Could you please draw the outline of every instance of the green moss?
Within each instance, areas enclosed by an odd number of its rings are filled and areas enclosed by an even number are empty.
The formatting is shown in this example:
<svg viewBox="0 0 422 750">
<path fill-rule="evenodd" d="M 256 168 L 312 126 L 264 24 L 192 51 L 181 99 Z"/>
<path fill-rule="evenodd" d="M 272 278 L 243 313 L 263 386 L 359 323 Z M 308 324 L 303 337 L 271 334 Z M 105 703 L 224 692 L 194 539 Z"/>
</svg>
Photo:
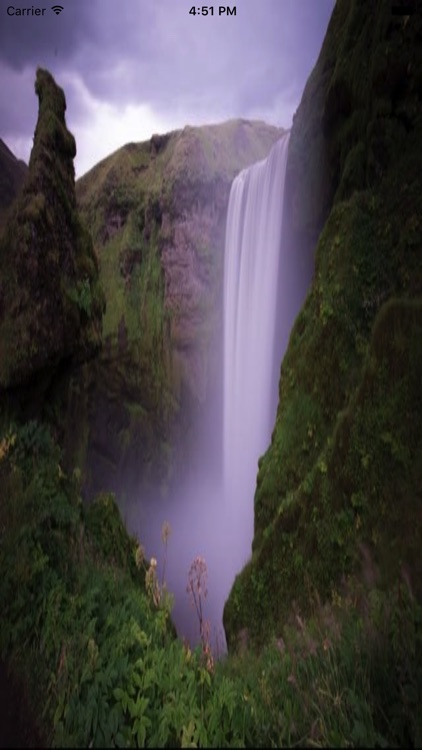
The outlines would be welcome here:
<svg viewBox="0 0 422 750">
<path fill-rule="evenodd" d="M 0 254 L 5 283 L 0 321 L 2 345 L 0 368 L 0 387 L 5 388 L 21 385 L 48 368 L 54 368 L 63 360 L 86 358 L 98 350 L 100 343 L 100 322 L 104 307 L 104 298 L 98 281 L 98 267 L 90 236 L 81 224 L 76 205 L 73 159 L 76 149 L 74 138 L 67 129 L 64 116 L 66 105 L 64 94 L 47 71 L 38 68 L 35 87 L 39 100 L 39 112 L 29 167 L 20 196 L 9 215 L 5 230 L 0 240 Z"/>
<path fill-rule="evenodd" d="M 126 533 L 113 495 L 103 494 L 87 506 L 79 499 L 79 472 L 63 472 L 61 452 L 45 426 L 32 422 L 20 425 L 11 422 L 0 434 L 0 477 L 5 494 L 0 507 L 1 544 L 0 549 L 0 597 L 2 605 L 1 650 L 14 678 L 18 678 L 29 700 L 25 708 L 26 723 L 31 716 L 43 746 L 138 745 L 181 748 L 190 742 L 202 746 L 282 747 L 316 743 L 325 746 L 346 744 L 404 747 L 419 745 L 422 731 L 420 714 L 421 678 L 421 610 L 407 584 L 400 581 L 392 590 L 364 586 L 351 576 L 341 592 L 334 591 L 331 604 L 323 606 L 315 595 L 309 618 L 297 606 L 286 623 L 280 623 L 276 605 L 269 620 L 263 599 L 271 571 L 268 560 L 259 569 L 250 564 L 246 567 L 250 612 L 254 619 L 261 616 L 268 641 L 259 652 L 252 650 L 214 662 L 205 648 L 192 651 L 177 638 L 169 617 L 171 603 L 164 586 L 157 585 L 158 601 L 151 596 L 149 582 L 154 569 L 146 563 L 142 547 Z M 413 329 L 420 340 L 420 305 L 397 305 L 385 309 L 379 318 L 373 344 L 378 358 L 383 359 L 382 329 L 399 319 L 395 332 Z M 275 532 L 269 531 L 282 574 L 289 575 L 289 570 L 305 571 L 306 559 L 283 538 L 282 553 L 276 551 Z M 231 602 L 235 610 L 242 606 L 242 591 L 235 587 Z M 243 651 L 248 641 L 247 629 L 243 635 Z M 284 503 L 284 513 L 295 504 Z"/>
<path fill-rule="evenodd" d="M 99 163 L 77 182 L 78 203 L 82 214 L 92 229 L 100 266 L 100 276 L 107 301 L 102 330 L 106 348 L 96 368 L 96 377 L 89 382 L 105 384 L 94 385 L 91 397 L 94 404 L 90 417 L 91 423 L 102 420 L 96 411 L 111 403 L 110 433 L 101 438 L 102 456 L 112 454 L 114 465 L 128 466 L 133 463 L 133 444 L 139 443 L 148 459 L 136 459 L 143 477 L 153 477 L 166 488 L 171 474 L 171 461 L 184 460 L 166 448 L 174 439 L 182 453 L 192 420 L 193 406 L 201 408 L 206 387 L 196 383 L 188 371 L 187 359 L 199 358 L 209 373 L 211 342 L 218 326 L 226 208 L 231 181 L 239 170 L 267 154 L 271 146 L 283 131 L 262 123 L 233 120 L 221 125 L 185 129 L 161 136 L 155 136 L 147 143 L 129 144 Z M 182 261 L 182 253 L 190 263 L 193 255 L 195 286 L 199 280 L 202 294 L 180 293 L 171 277 Z M 134 420 L 132 407 L 142 404 L 143 416 Z M 122 392 L 124 396 L 119 415 L 113 404 L 122 402 Z M 120 435 L 119 445 L 115 440 L 114 433 Z"/>
<path fill-rule="evenodd" d="M 237 632 L 247 624 L 251 637 L 262 643 L 287 616 L 293 600 L 300 603 L 301 610 L 308 613 L 311 600 L 309 592 L 316 589 L 323 598 L 328 597 L 342 576 L 354 571 L 358 573 L 363 563 L 359 548 L 369 549 L 380 572 L 379 584 L 386 587 L 399 578 L 404 565 L 411 578 L 415 593 L 420 597 L 420 538 L 418 519 L 420 508 L 419 490 L 422 466 L 422 446 L 419 427 L 422 409 L 418 375 L 422 370 L 422 303 L 418 301 L 392 300 L 384 305 L 376 319 L 360 382 L 346 410 L 339 416 L 332 437 L 327 440 L 307 476 L 291 478 L 291 484 L 298 486 L 288 500 L 272 507 L 266 506 L 267 516 L 256 514 L 257 523 L 266 524 L 260 536 L 255 535 L 253 560 L 237 579 L 225 611 L 225 622 L 229 633 Z M 269 481 L 265 475 L 256 491 L 260 501 L 271 488 L 272 464 L 267 463 Z M 274 592 L 275 580 L 278 594 L 268 599 L 268 590 Z M 307 431 L 312 441 L 313 426 Z M 278 492 L 279 481 L 272 492 Z M 249 603 L 254 600 L 253 612 Z"/>
<path fill-rule="evenodd" d="M 238 631 L 247 625 L 253 641 L 261 643 L 287 619 L 293 601 L 307 613 L 315 590 L 323 601 L 351 569 L 365 576 L 364 548 L 376 561 L 382 586 L 392 585 L 405 569 L 418 596 L 421 565 L 417 528 L 420 497 L 421 446 L 418 431 L 422 408 L 417 382 L 421 368 L 420 338 L 422 283 L 420 249 L 422 124 L 413 102 L 421 63 L 417 38 L 421 31 L 421 20 L 403 25 L 402 19 L 393 19 L 387 6 L 369 14 L 367 5 L 357 2 L 336 4 L 319 59 L 308 82 L 292 130 L 287 170 L 286 223 L 289 247 L 305 259 L 315 247 L 314 275 L 306 301 L 295 323 L 281 369 L 279 404 L 271 445 L 260 461 L 255 500 L 255 529 L 252 560 L 237 579 L 227 603 L 224 618 L 229 641 L 234 645 Z"/>
</svg>

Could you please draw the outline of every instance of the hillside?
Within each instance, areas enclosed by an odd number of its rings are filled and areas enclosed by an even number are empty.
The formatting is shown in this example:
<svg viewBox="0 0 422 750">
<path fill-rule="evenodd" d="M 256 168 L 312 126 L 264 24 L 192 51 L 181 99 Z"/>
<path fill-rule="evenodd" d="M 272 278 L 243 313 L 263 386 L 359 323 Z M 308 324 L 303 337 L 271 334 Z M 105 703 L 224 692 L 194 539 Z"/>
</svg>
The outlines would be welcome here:
<svg viewBox="0 0 422 750">
<path fill-rule="evenodd" d="M 255 500 L 255 528 L 252 559 L 235 582 L 225 610 L 225 625 L 232 648 L 241 632 L 258 644 L 275 635 L 296 610 L 305 618 L 311 614 L 315 601 L 326 602 L 348 596 L 352 588 L 372 581 L 383 589 L 403 585 L 419 600 L 422 594 L 422 533 L 421 526 L 422 452 L 421 437 L 422 311 L 421 218 L 422 213 L 421 18 L 392 16 L 388 5 L 378 4 L 375 18 L 368 3 L 337 1 L 317 64 L 309 79 L 292 127 L 287 176 L 288 192 L 285 211 L 292 251 L 307 256 L 314 251 L 315 271 L 307 299 L 295 323 L 281 368 L 278 410 L 270 447 L 260 461 Z"/>
<path fill-rule="evenodd" d="M 81 214 L 91 229 L 100 264 L 100 278 L 108 302 L 103 321 L 104 348 L 99 361 L 79 375 L 83 380 L 74 389 L 83 396 L 72 398 L 71 412 L 80 414 L 79 423 L 85 423 L 85 445 L 78 448 L 78 462 L 85 453 L 88 486 L 93 490 L 112 489 L 118 493 L 142 481 L 146 489 L 159 485 L 163 493 L 195 459 L 198 435 L 194 428 L 219 386 L 222 268 L 228 198 L 232 179 L 243 167 L 266 156 L 274 142 L 284 131 L 259 122 L 233 120 L 223 124 L 193 127 L 151 138 L 147 143 L 129 144 L 102 161 L 77 182 L 76 191 Z M 83 399 L 89 389 L 90 406 Z"/>
</svg>

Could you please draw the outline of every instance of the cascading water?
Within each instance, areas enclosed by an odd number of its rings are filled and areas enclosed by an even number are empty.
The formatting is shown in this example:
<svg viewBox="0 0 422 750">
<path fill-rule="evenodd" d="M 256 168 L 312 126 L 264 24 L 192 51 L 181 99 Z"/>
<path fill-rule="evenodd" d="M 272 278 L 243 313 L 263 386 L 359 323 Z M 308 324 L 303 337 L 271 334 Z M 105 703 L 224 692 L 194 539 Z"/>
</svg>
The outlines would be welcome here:
<svg viewBox="0 0 422 750">
<path fill-rule="evenodd" d="M 275 399 L 271 389 L 274 384 L 274 365 L 279 369 L 280 362 L 274 362 L 274 342 L 277 302 L 277 292 L 282 236 L 282 220 L 285 178 L 289 136 L 288 132 L 273 147 L 267 158 L 242 171 L 233 182 L 229 202 L 226 235 L 224 277 L 224 359 L 223 432 L 224 496 L 241 528 L 241 537 L 234 546 L 233 555 L 240 565 L 249 553 L 253 534 L 253 500 L 256 480 L 258 459 L 268 446 L 275 416 L 271 411 Z M 236 536 L 236 524 L 232 532 Z"/>
<path fill-rule="evenodd" d="M 253 504 L 258 458 L 268 446 L 275 417 L 276 387 L 280 362 L 280 351 L 275 355 L 274 345 L 279 277 L 278 269 L 282 246 L 282 221 L 285 176 L 289 135 L 284 135 L 273 147 L 268 157 L 243 171 L 233 181 L 229 201 L 226 232 L 224 282 L 224 339 L 223 426 L 224 478 L 222 487 L 220 477 L 210 477 L 208 452 L 204 450 L 203 465 L 179 489 L 178 493 L 162 501 L 154 498 L 136 511 L 136 522 L 139 526 L 141 540 L 148 540 L 149 553 L 159 558 L 161 525 L 167 519 L 172 530 L 169 542 L 166 572 L 168 587 L 176 596 L 172 617 L 179 633 L 193 644 L 199 642 L 199 629 L 186 592 L 187 574 L 192 560 L 198 555 L 206 559 L 209 595 L 204 603 L 204 618 L 210 623 L 210 636 L 213 647 L 225 651 L 225 641 L 222 625 L 223 608 L 236 574 L 240 571 L 250 553 L 253 534 Z"/>
</svg>

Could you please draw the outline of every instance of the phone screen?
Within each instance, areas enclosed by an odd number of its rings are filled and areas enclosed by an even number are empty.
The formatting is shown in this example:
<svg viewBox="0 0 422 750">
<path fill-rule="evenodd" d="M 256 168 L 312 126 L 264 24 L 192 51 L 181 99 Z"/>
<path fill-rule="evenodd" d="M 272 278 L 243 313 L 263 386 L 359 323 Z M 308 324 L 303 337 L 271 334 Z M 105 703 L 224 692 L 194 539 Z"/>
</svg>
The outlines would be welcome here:
<svg viewBox="0 0 422 750">
<path fill-rule="evenodd" d="M 344 746 L 421 746 L 421 650 L 420 461 L 421 279 L 421 25 L 418 0 L 29 0 L 0 1 L 0 747 L 229 747 Z"/>
</svg>

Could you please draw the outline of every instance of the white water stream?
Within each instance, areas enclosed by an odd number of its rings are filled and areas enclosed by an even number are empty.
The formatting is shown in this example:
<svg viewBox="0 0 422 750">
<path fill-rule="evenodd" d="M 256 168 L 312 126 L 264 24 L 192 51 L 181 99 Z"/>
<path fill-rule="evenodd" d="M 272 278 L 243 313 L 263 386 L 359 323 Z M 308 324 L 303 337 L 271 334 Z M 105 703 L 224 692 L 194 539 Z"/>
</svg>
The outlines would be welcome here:
<svg viewBox="0 0 422 750">
<path fill-rule="evenodd" d="M 225 249 L 224 288 L 224 363 L 223 434 L 224 494 L 236 517 L 242 516 L 242 546 L 244 559 L 248 556 L 253 535 L 253 499 L 255 490 L 258 460 L 269 444 L 275 416 L 271 411 L 274 401 L 274 365 L 278 370 L 281 362 L 274 362 L 274 348 L 279 270 L 282 238 L 282 221 L 285 178 L 289 137 L 288 133 L 274 145 L 268 157 L 241 172 L 233 182 L 229 202 Z"/>
<path fill-rule="evenodd" d="M 282 223 L 285 179 L 289 134 L 285 134 L 273 147 L 267 158 L 242 171 L 233 181 L 229 201 L 225 244 L 224 299 L 223 458 L 224 463 L 223 480 L 211 480 L 205 465 L 210 456 L 204 456 L 204 467 L 170 498 L 150 501 L 136 512 L 136 522 L 128 524 L 146 544 L 147 553 L 157 558 L 159 575 L 163 567 L 164 551 L 160 536 L 163 521 L 169 522 L 171 529 L 167 550 L 166 573 L 167 587 L 176 595 L 173 619 L 180 635 L 192 643 L 199 642 L 199 624 L 186 591 L 188 569 L 197 554 L 206 559 L 208 573 L 208 595 L 204 605 L 204 616 L 210 623 L 210 634 L 214 647 L 224 651 L 226 646 L 222 624 L 223 608 L 235 577 L 250 556 L 253 533 L 253 512 L 258 460 L 269 444 L 274 420 L 280 362 L 274 354 L 280 257 L 282 253 Z"/>
</svg>

